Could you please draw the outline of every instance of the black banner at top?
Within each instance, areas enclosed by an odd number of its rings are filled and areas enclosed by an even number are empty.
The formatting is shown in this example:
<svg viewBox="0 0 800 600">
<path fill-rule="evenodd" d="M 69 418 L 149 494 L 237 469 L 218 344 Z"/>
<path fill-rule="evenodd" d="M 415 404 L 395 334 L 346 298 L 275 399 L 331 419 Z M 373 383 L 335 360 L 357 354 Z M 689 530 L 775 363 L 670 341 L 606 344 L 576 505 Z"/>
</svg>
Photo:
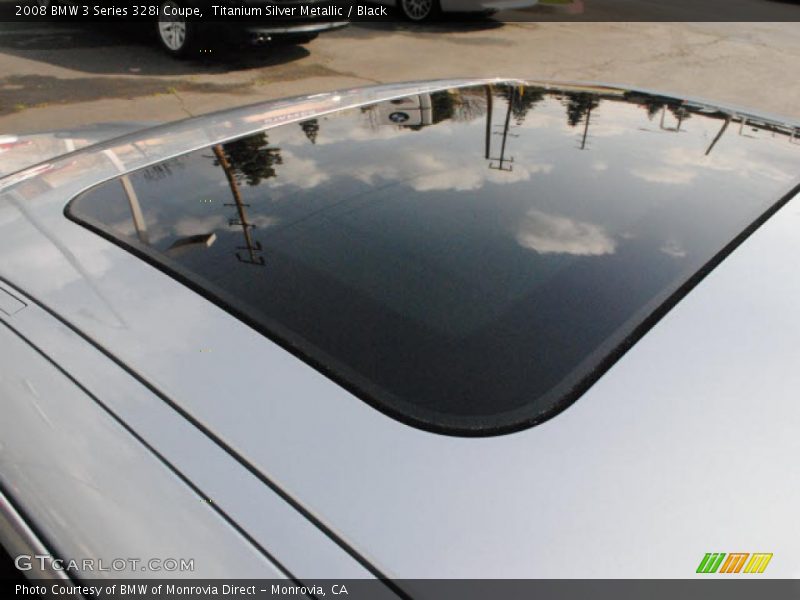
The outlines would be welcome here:
<svg viewBox="0 0 800 600">
<path fill-rule="evenodd" d="M 146 0 L 140 2 L 115 0 L 0 0 L 0 22 L 45 22 L 50 21 L 101 22 L 145 21 L 154 19 L 183 18 L 212 23 L 246 22 L 252 24 L 299 21 L 375 21 L 398 20 L 402 18 L 396 7 L 400 0 Z M 473 14 L 494 13 L 497 20 L 507 22 L 562 21 L 571 22 L 800 22 L 800 0 L 665 0 L 658 2 L 651 0 L 437 0 L 439 9 L 438 20 L 459 21 L 472 18 Z"/>
</svg>

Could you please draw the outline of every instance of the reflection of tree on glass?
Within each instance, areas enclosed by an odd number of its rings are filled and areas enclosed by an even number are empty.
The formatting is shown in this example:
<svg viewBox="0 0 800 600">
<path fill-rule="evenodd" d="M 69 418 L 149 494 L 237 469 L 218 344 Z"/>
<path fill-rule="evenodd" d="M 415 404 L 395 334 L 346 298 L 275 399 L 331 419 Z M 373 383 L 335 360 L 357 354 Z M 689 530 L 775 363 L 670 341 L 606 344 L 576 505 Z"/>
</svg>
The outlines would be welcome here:
<svg viewBox="0 0 800 600">
<path fill-rule="evenodd" d="M 467 90 L 459 90 L 454 99 L 453 114 L 453 120 L 460 122 L 468 122 L 482 117 L 487 112 L 487 100 L 484 91 L 480 89 L 471 89 Z"/>
<path fill-rule="evenodd" d="M 584 92 L 568 92 L 565 94 L 566 100 L 567 118 L 569 126 L 575 127 L 590 116 L 591 111 L 599 105 L 599 100 L 595 94 Z"/>
<path fill-rule="evenodd" d="M 693 116 L 691 110 L 686 106 L 680 102 L 676 102 L 675 99 L 648 95 L 637 94 L 628 96 L 628 97 L 646 110 L 648 118 L 652 122 L 658 115 L 660 130 L 675 132 L 681 131 L 682 122 Z M 667 112 L 675 118 L 676 124 L 673 126 L 667 124 Z"/>
<path fill-rule="evenodd" d="M 529 111 L 538 103 L 544 99 L 546 93 L 544 89 L 536 87 L 524 86 L 516 86 L 502 88 L 501 94 L 511 103 L 511 113 L 517 125 L 522 125 Z"/>
<path fill-rule="evenodd" d="M 566 99 L 567 119 L 568 123 L 571 127 L 575 127 L 582 122 L 584 122 L 584 129 L 581 137 L 580 150 L 585 149 L 588 138 L 589 128 L 592 110 L 599 106 L 599 97 L 595 94 L 584 92 L 567 92 L 565 95 Z"/>
<path fill-rule="evenodd" d="M 665 111 L 662 111 L 661 124 L 662 129 L 674 131 L 680 131 L 683 121 L 690 118 L 691 114 L 687 108 L 678 104 L 667 104 L 667 110 L 674 116 L 677 121 L 677 124 L 674 128 L 666 127 L 664 123 L 665 121 Z"/>
<path fill-rule="evenodd" d="M 436 124 L 443 121 L 452 119 L 455 112 L 455 100 L 454 95 L 447 91 L 431 94 L 432 118 L 432 124 Z"/>
<path fill-rule="evenodd" d="M 229 166 L 232 170 L 237 182 L 245 181 L 249 186 L 255 186 L 265 179 L 275 177 L 276 173 L 274 166 L 282 164 L 282 156 L 279 148 L 269 148 L 266 133 L 260 133 L 236 141 L 225 143 L 220 146 Z M 221 166 L 219 155 L 215 161 L 215 165 Z"/>
<path fill-rule="evenodd" d="M 654 117 L 660 113 L 664 107 L 664 103 L 661 99 L 649 96 L 641 103 L 647 112 L 648 119 L 652 121 Z"/>
<path fill-rule="evenodd" d="M 316 144 L 316 140 L 319 130 L 319 124 L 317 119 L 312 119 L 300 122 L 300 126 L 308 140 L 313 144 Z"/>
</svg>

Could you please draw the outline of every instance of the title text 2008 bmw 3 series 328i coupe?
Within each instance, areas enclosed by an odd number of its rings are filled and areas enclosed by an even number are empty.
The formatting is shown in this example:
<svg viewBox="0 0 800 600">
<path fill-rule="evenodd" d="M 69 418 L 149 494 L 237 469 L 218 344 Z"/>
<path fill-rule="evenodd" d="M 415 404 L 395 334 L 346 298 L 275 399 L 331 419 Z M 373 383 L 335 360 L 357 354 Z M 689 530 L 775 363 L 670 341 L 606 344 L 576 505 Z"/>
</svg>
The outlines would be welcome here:
<svg viewBox="0 0 800 600">
<path fill-rule="evenodd" d="M 193 557 L 196 577 L 386 578 L 467 577 L 688 577 L 711 546 L 765 550 L 775 555 L 767 575 L 795 576 L 800 541 L 794 517 L 800 501 L 800 419 L 798 354 L 800 278 L 800 208 L 793 197 L 800 177 L 800 149 L 794 124 L 704 102 L 609 87 L 469 80 L 383 86 L 266 103 L 135 132 L 17 170 L 0 180 L 0 374 L 2 460 L 0 471 L 7 547 L 28 552 L 37 542 L 61 558 L 130 556 Z"/>
</svg>

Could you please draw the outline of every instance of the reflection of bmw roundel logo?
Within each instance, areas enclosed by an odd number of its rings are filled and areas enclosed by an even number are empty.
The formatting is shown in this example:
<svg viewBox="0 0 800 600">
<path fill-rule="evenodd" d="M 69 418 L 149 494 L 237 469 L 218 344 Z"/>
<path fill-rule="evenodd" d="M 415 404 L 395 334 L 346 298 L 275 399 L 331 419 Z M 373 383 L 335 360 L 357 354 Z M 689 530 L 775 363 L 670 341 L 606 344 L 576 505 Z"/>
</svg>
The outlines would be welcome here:
<svg viewBox="0 0 800 600">
<path fill-rule="evenodd" d="M 409 120 L 410 116 L 404 112 L 394 112 L 389 115 L 389 120 L 395 123 L 403 123 Z"/>
</svg>

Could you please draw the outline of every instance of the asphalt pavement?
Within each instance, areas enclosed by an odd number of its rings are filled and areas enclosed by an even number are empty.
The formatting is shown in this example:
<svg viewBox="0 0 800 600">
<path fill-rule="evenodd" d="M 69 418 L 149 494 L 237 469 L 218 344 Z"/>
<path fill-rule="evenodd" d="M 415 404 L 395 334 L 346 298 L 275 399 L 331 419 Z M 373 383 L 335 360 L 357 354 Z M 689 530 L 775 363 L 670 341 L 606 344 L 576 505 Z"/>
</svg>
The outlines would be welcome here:
<svg viewBox="0 0 800 600">
<path fill-rule="evenodd" d="M 179 61 L 162 54 L 149 30 L 64 23 L 0 24 L 0 133 L 19 133 L 118 121 L 165 121 L 263 100 L 377 83 L 463 76 L 519 77 L 565 81 L 600 81 L 694 96 L 800 118 L 800 26 L 796 23 L 504 23 L 496 19 L 473 19 L 463 23 L 443 22 L 428 27 L 403 23 L 364 23 L 324 35 L 306 46 L 281 45 L 220 49 L 202 59 Z"/>
</svg>

